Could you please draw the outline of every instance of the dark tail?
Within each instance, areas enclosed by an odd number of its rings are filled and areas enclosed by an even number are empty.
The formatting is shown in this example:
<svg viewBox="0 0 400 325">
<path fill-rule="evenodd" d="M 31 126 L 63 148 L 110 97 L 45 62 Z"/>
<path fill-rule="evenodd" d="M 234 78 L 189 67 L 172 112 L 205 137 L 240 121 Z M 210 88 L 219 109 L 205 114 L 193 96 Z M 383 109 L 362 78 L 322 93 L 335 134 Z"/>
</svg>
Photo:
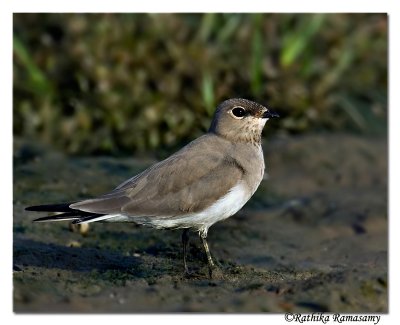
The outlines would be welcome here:
<svg viewBox="0 0 400 325">
<path fill-rule="evenodd" d="M 70 202 L 72 203 L 68 203 L 54 204 L 44 205 L 30 206 L 25 208 L 26 211 L 30 211 L 49 212 L 68 212 L 75 211 L 69 207 L 70 205 L 74 203 L 75 202 Z"/>
<path fill-rule="evenodd" d="M 104 214 L 99 214 L 81 211 L 79 210 L 73 209 L 69 207 L 73 202 L 69 203 L 56 204 L 44 205 L 32 206 L 24 208 L 26 211 L 47 212 L 54 212 L 58 214 L 52 216 L 48 216 L 32 220 L 35 222 L 42 222 L 63 221 L 71 220 L 75 223 L 79 223 L 81 221 L 85 221 L 102 216 Z"/>
</svg>

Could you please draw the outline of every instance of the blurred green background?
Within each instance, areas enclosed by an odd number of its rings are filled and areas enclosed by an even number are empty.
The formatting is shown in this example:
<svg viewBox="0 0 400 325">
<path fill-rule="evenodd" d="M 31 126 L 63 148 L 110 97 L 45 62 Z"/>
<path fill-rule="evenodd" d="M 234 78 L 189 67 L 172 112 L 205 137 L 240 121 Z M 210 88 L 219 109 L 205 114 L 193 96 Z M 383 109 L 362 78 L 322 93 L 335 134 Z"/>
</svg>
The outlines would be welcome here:
<svg viewBox="0 0 400 325">
<path fill-rule="evenodd" d="M 70 154 L 128 154 L 161 150 L 173 150 L 207 131 L 215 107 L 220 101 L 233 97 L 249 98 L 265 104 L 283 116 L 279 123 L 268 123 L 264 133 L 354 132 L 366 135 L 387 135 L 387 14 L 14 14 L 14 135 L 47 144 Z"/>
</svg>

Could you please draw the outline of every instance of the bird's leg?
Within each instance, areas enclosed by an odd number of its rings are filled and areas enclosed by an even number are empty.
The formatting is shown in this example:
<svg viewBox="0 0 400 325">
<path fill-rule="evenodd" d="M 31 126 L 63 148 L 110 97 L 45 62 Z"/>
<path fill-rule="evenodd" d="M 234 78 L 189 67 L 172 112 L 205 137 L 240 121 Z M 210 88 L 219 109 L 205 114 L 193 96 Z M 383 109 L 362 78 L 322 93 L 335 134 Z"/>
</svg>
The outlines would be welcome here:
<svg viewBox="0 0 400 325">
<path fill-rule="evenodd" d="M 214 266 L 215 266 L 213 261 L 211 255 L 208 244 L 206 239 L 207 237 L 207 233 L 206 231 L 202 231 L 199 233 L 202 240 L 203 244 L 207 257 L 209 269 L 209 275 L 211 279 L 212 277 L 212 273 Z"/>
<path fill-rule="evenodd" d="M 183 260 L 185 272 L 187 274 L 189 274 L 189 272 L 187 264 L 187 259 L 186 259 L 188 247 L 189 239 L 189 229 L 187 228 L 186 227 L 183 231 L 182 236 L 183 254 Z"/>
</svg>

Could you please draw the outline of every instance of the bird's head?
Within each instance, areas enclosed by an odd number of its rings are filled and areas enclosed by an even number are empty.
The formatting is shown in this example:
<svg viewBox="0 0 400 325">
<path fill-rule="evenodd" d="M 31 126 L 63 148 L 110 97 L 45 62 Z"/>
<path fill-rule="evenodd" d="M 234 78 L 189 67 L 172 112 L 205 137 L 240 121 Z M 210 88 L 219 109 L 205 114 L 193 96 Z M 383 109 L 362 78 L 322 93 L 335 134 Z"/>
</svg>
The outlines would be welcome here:
<svg viewBox="0 0 400 325">
<path fill-rule="evenodd" d="M 235 98 L 224 101 L 218 106 L 213 118 L 209 131 L 225 138 L 231 141 L 236 141 L 254 143 L 260 143 L 262 130 L 266 122 L 269 118 L 275 118 L 280 116 L 277 113 L 271 112 L 268 108 L 250 100 L 238 98 Z"/>
</svg>

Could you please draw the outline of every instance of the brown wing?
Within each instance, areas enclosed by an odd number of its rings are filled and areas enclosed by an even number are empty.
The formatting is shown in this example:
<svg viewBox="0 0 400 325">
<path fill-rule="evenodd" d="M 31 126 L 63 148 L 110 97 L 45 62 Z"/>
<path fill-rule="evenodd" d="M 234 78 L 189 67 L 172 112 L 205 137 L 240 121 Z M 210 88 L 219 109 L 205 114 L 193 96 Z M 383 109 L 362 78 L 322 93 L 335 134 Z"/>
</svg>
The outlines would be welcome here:
<svg viewBox="0 0 400 325">
<path fill-rule="evenodd" d="M 132 216 L 177 216 L 199 211 L 209 206 L 217 199 L 225 195 L 243 177 L 244 169 L 229 155 L 230 145 L 224 140 L 212 135 L 207 135 L 198 139 L 167 159 L 152 166 L 140 174 L 123 183 L 113 191 L 96 199 L 87 200 L 73 204 L 71 208 L 94 213 L 111 214 L 122 213 Z"/>
</svg>

